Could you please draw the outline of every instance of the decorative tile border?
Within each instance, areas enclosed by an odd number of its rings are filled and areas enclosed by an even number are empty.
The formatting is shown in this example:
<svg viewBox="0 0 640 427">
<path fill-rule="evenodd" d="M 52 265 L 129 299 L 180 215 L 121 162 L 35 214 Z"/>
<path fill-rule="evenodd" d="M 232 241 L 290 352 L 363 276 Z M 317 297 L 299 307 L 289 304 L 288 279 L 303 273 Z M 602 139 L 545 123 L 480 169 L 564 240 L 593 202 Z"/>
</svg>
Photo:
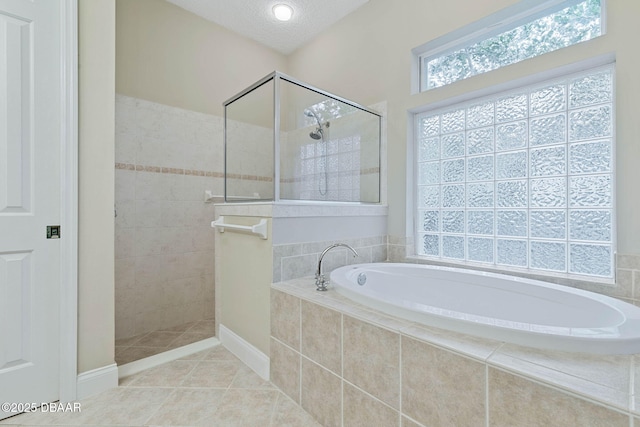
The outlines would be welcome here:
<svg viewBox="0 0 640 427">
<path fill-rule="evenodd" d="M 380 173 L 380 167 L 375 167 L 371 168 L 363 169 L 360 171 L 360 175 L 362 175 L 375 174 Z"/>
<path fill-rule="evenodd" d="M 130 170 L 135 171 L 136 169 L 136 165 L 123 163 L 116 163 L 115 165 L 115 169 L 124 170 Z"/>
<path fill-rule="evenodd" d="M 230 179 L 250 180 L 251 181 L 273 182 L 273 177 L 259 176 L 255 175 L 237 174 L 231 173 L 226 176 Z M 224 177 L 224 174 L 222 174 L 222 177 Z"/>
<path fill-rule="evenodd" d="M 140 171 L 155 173 L 170 174 L 211 177 L 220 178 L 224 178 L 224 172 L 196 170 L 177 168 L 161 167 L 157 166 L 143 165 L 124 163 L 115 163 L 115 169 L 123 170 Z M 258 181 L 266 181 L 271 182 L 274 178 L 251 175 L 230 174 L 229 178 L 234 179 L 238 179 Z"/>
<path fill-rule="evenodd" d="M 223 178 L 225 176 L 223 172 L 195 170 L 176 168 L 161 167 L 157 166 L 143 165 L 124 163 L 115 163 L 115 169 L 124 170 L 141 171 L 155 173 L 200 176 Z M 273 177 L 232 173 L 227 175 L 229 179 L 235 179 L 266 182 L 273 182 Z M 359 175 L 374 174 L 380 172 L 379 168 L 371 168 L 369 169 L 361 170 Z M 282 179 L 281 182 L 285 183 L 300 182 L 307 177 L 297 177 L 299 178 Z"/>
</svg>

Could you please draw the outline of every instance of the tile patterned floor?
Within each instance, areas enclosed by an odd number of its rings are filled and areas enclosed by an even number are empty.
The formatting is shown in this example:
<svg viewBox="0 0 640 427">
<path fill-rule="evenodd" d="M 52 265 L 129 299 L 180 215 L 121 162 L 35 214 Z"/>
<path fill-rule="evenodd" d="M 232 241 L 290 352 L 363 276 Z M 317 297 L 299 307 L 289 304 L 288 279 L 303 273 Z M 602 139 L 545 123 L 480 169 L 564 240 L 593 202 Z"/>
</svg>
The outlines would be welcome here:
<svg viewBox="0 0 640 427">
<path fill-rule="evenodd" d="M 215 336 L 215 322 L 212 320 L 202 320 L 183 324 L 178 326 L 147 333 L 124 339 L 116 340 L 115 347 L 115 360 L 118 365 L 122 365 L 137 360 L 157 354 L 205 339 L 210 338 Z"/>
<path fill-rule="evenodd" d="M 81 412 L 53 413 L 38 412 L 20 415 L 0 421 L 1 427 L 14 426 L 158 426 L 257 427 L 311 427 L 320 426 L 304 410 L 270 383 L 261 378 L 220 345 L 212 349 L 203 351 L 122 379 L 119 387 L 81 401 Z"/>
</svg>

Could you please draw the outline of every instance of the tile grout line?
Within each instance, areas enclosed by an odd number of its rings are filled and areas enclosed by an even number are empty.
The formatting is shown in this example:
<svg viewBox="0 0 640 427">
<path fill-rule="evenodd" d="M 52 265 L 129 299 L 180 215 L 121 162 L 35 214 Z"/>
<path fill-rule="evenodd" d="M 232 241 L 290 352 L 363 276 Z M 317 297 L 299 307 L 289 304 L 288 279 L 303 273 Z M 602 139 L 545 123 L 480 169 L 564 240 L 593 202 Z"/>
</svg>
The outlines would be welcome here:
<svg viewBox="0 0 640 427">
<path fill-rule="evenodd" d="M 490 410 L 489 406 L 490 402 L 489 395 L 489 367 L 488 363 L 484 363 L 485 373 L 484 371 L 485 377 L 485 427 L 489 427 L 490 423 Z"/>
<path fill-rule="evenodd" d="M 140 386 L 136 387 L 134 381 L 134 385 L 125 387 L 125 388 L 132 389 L 138 388 L 145 389 L 171 389 L 171 391 L 168 395 L 149 416 L 149 417 L 145 419 L 143 425 L 147 425 L 152 418 L 161 410 L 170 399 L 170 398 L 176 394 L 178 389 L 183 389 L 182 385 L 186 379 L 193 371 L 199 365 L 200 361 L 194 359 L 194 366 L 188 372 L 183 375 L 182 381 L 180 381 L 178 385 L 172 386 Z M 140 373 L 142 374 L 140 378 L 145 378 L 154 368 L 148 369 Z M 166 366 L 166 363 L 160 366 Z M 185 362 L 189 362 L 189 360 L 185 360 Z M 175 361 L 181 361 L 179 359 Z"/>
<path fill-rule="evenodd" d="M 298 301 L 298 318 L 299 322 L 298 341 L 298 349 L 295 350 L 298 354 L 299 376 L 298 400 L 301 407 L 302 407 L 302 386 L 303 382 L 302 373 L 302 301 L 300 298 L 296 297 Z"/>
<path fill-rule="evenodd" d="M 580 392 L 568 389 L 556 384 L 549 383 L 541 379 L 527 376 L 519 372 L 513 371 L 508 367 L 496 365 L 492 365 L 486 364 L 492 369 L 511 375 L 538 385 L 544 387 L 551 389 L 563 394 L 579 400 L 587 402 L 614 412 L 626 415 L 630 415 L 629 408 L 624 409 L 609 402 L 601 401 L 593 397 L 580 393 Z"/>
<path fill-rule="evenodd" d="M 399 377 L 399 392 L 398 409 L 400 420 L 400 425 L 402 424 L 403 406 L 403 362 L 402 364 L 403 356 L 402 346 L 403 342 L 403 334 L 398 332 L 398 342 L 399 352 L 398 365 L 399 373 L 398 371 Z"/>
<path fill-rule="evenodd" d="M 340 313 L 340 359 L 341 364 L 340 371 L 341 400 L 340 401 L 341 425 L 344 427 L 344 386 L 345 382 L 344 375 L 344 361 L 345 357 L 344 346 L 344 314 Z"/>
<path fill-rule="evenodd" d="M 350 381 L 340 377 L 342 383 L 350 386 L 363 394 L 367 396 L 371 399 L 382 405 L 395 412 L 400 412 L 399 410 L 390 404 L 382 400 L 378 397 L 365 390 L 360 386 Z"/>
<path fill-rule="evenodd" d="M 281 399 L 281 393 L 278 393 L 275 400 L 271 413 L 269 420 L 269 427 L 274 426 L 274 419 L 276 415 L 279 402 Z"/>
<path fill-rule="evenodd" d="M 629 375 L 630 373 L 629 382 L 629 413 L 632 414 L 635 409 L 635 385 L 636 387 L 635 380 L 635 370 L 636 372 L 635 363 L 635 356 L 632 355 L 630 358 L 630 364 Z M 633 417 L 631 414 L 630 418 L 633 419 Z"/>
<path fill-rule="evenodd" d="M 158 406 L 145 420 L 143 424 L 144 425 L 149 425 L 149 421 L 161 410 L 172 396 L 176 393 L 177 387 L 171 387 L 171 391 L 167 396 Z M 157 389 L 157 387 L 153 387 L 153 389 Z"/>
<path fill-rule="evenodd" d="M 482 362 L 485 368 L 485 423 L 486 427 L 489 427 L 490 423 L 490 409 L 489 386 L 489 371 L 492 366 L 489 361 L 505 344 L 501 343 L 491 351 L 491 352 Z"/>
</svg>

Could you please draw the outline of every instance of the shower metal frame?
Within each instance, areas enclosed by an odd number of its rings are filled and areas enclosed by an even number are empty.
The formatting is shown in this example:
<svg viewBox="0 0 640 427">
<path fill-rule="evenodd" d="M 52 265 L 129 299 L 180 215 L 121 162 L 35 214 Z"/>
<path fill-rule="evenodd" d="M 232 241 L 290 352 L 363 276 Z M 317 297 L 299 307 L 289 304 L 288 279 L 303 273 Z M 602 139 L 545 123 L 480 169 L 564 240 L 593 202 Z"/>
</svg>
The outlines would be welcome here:
<svg viewBox="0 0 640 427">
<path fill-rule="evenodd" d="M 359 104 L 308 84 L 279 71 L 273 71 L 235 95 L 223 102 L 224 114 L 224 194 L 225 202 L 269 201 L 280 202 L 280 121 L 280 97 L 281 79 L 311 91 L 346 104 L 363 111 L 375 115 L 378 119 L 378 202 L 341 202 L 339 203 L 366 204 L 380 204 L 382 196 L 381 186 L 382 174 L 381 166 L 382 162 L 381 154 L 382 146 L 382 118 L 381 114 Z M 273 89 L 274 115 L 274 132 L 273 136 L 274 150 L 274 195 L 273 199 L 247 199 L 229 200 L 227 186 L 227 106 L 241 98 L 254 90 L 267 83 L 272 80 L 274 81 Z M 336 203 L 336 201 L 311 200 L 308 202 L 319 202 Z"/>
</svg>

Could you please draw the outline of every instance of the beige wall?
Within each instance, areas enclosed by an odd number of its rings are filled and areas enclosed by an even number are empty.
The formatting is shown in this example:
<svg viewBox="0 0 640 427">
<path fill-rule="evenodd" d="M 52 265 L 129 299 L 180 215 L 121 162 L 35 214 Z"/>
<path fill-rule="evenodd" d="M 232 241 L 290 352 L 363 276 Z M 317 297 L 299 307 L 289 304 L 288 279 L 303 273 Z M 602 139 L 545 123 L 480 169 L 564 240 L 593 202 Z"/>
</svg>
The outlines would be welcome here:
<svg viewBox="0 0 640 427">
<path fill-rule="evenodd" d="M 640 3 L 626 0 L 607 0 L 607 34 L 594 40 L 513 65 L 500 70 L 468 79 L 446 87 L 415 95 L 410 94 L 411 49 L 510 5 L 515 4 L 516 0 L 497 0 L 490 2 L 478 2 L 467 0 L 452 0 L 444 2 L 370 0 L 366 5 L 354 12 L 289 57 L 289 73 L 319 87 L 366 105 L 384 100 L 388 101 L 388 154 L 389 234 L 404 237 L 408 227 L 405 220 L 407 193 L 406 177 L 407 133 L 407 110 L 472 91 L 481 90 L 506 81 L 523 77 L 604 54 L 615 54 L 617 65 L 617 169 L 618 251 L 622 253 L 640 254 L 640 222 L 634 212 L 640 211 L 640 192 L 633 188 L 640 180 L 640 170 L 636 163 L 640 156 L 640 125 L 634 105 L 640 95 L 640 81 L 637 77 L 637 71 L 640 66 L 636 42 L 640 36 L 640 28 L 635 21 L 640 14 Z"/>
<path fill-rule="evenodd" d="M 117 46 L 116 89 L 118 93 L 176 107 L 223 116 L 222 102 L 274 70 L 286 71 L 286 57 L 277 52 L 162 0 L 118 0 L 116 4 L 117 16 Z"/>
<path fill-rule="evenodd" d="M 79 0 L 79 253 L 78 372 L 84 372 L 111 364 L 114 360 L 114 102 L 116 89 L 120 93 L 191 110 L 221 115 L 223 101 L 261 77 L 276 69 L 285 70 L 286 57 L 161 0 L 112 1 L 108 0 Z"/>
<path fill-rule="evenodd" d="M 636 78 L 640 62 L 634 43 L 640 35 L 640 28 L 635 21 L 640 14 L 640 3 L 627 0 L 609 0 L 607 14 L 608 34 L 597 39 L 426 93 L 411 95 L 410 86 L 412 48 L 515 3 L 517 0 L 496 0 L 489 2 L 454 0 L 443 2 L 372 0 L 287 57 L 161 0 L 117 0 L 117 48 L 116 91 L 121 94 L 200 112 L 221 115 L 223 101 L 274 69 L 281 70 L 311 84 L 365 105 L 388 100 L 389 235 L 404 236 L 406 232 L 406 199 L 407 110 L 506 81 L 612 52 L 617 60 L 617 165 L 618 252 L 640 254 L 640 223 L 633 215 L 640 210 L 640 193 L 632 186 L 640 180 L 640 169 L 634 164 L 640 156 L 640 121 L 635 118 L 634 102 L 640 95 L 640 80 Z M 106 0 L 80 1 L 80 124 L 80 294 L 79 369 L 83 371 L 111 363 L 113 359 L 113 111 L 113 2 Z M 266 343 L 254 342 L 257 347 L 265 351 Z"/>
<path fill-rule="evenodd" d="M 79 170 L 78 299 L 78 372 L 84 372 L 114 363 L 114 220 L 113 214 L 114 198 L 114 123 L 115 67 L 115 4 L 110 0 L 78 1 L 79 27 Z"/>
<path fill-rule="evenodd" d="M 222 233 L 216 231 L 215 246 L 219 249 L 215 251 L 216 263 L 216 327 L 223 325 L 269 356 L 270 317 L 270 288 L 272 273 L 272 220 L 268 218 L 268 239 L 264 240 L 257 236 L 248 233 L 229 231 Z M 255 225 L 263 218 L 259 217 L 225 216 L 225 223 L 244 225 Z"/>
</svg>

